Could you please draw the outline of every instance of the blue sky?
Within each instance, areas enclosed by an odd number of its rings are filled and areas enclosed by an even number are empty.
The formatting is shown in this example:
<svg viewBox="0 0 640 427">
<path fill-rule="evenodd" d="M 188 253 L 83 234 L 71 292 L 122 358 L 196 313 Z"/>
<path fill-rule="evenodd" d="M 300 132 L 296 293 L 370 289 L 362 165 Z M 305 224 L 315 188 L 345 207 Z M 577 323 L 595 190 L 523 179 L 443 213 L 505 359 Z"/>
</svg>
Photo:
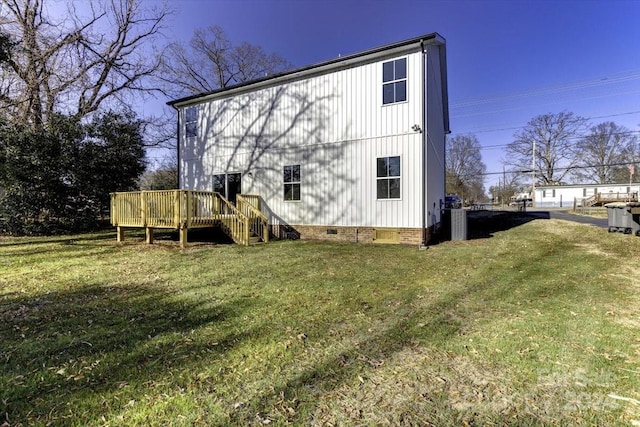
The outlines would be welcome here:
<svg viewBox="0 0 640 427">
<path fill-rule="evenodd" d="M 552 112 L 569 111 L 591 119 L 595 123 L 611 120 L 640 132 L 640 0 L 524 1 L 462 0 L 442 1 L 390 0 L 174 0 L 170 4 L 177 12 L 170 20 L 166 34 L 172 40 L 189 41 L 195 28 L 220 25 L 235 44 L 244 41 L 263 46 L 268 52 L 277 52 L 296 66 L 303 66 L 432 32 L 439 32 L 447 41 L 450 112 L 452 133 L 475 133 L 483 146 L 482 155 L 489 172 L 501 172 L 505 144 L 511 141 L 514 133 L 536 115 Z M 486 188 L 497 182 L 499 175 L 487 175 Z"/>
</svg>

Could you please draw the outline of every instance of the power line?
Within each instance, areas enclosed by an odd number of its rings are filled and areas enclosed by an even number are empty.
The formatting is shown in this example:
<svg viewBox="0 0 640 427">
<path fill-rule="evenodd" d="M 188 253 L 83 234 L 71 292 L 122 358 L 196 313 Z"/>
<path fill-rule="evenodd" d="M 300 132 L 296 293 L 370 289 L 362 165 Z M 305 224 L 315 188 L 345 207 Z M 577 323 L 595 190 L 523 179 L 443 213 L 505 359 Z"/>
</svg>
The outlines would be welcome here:
<svg viewBox="0 0 640 427">
<path fill-rule="evenodd" d="M 522 126 L 498 128 L 494 129 L 477 130 L 454 132 L 454 134 L 485 133 L 496 132 L 510 130 L 515 130 L 522 129 L 527 126 L 525 125 Z M 594 116 L 586 118 L 586 120 L 591 120 L 596 119 L 616 117 L 623 116 L 627 115 L 640 114 L 640 110 L 635 111 L 614 114 L 599 116 Z"/>
<path fill-rule="evenodd" d="M 572 170 L 577 169 L 586 169 L 604 167 L 626 166 L 633 165 L 637 165 L 640 161 L 632 161 L 628 162 L 621 162 L 606 164 L 582 165 L 571 166 L 565 167 L 558 167 L 550 169 L 551 171 L 555 172 Z M 512 174 L 531 174 L 533 171 L 530 169 L 523 169 L 521 170 L 516 170 L 493 172 L 486 172 L 478 175 L 484 176 L 493 175 L 501 175 L 505 173 Z"/>
<path fill-rule="evenodd" d="M 480 147 L 481 150 L 488 150 L 502 148 L 506 147 L 511 143 L 502 143 L 504 144 L 499 144 L 485 145 Z M 610 135 L 625 135 L 640 134 L 640 131 L 631 131 L 627 132 L 623 132 L 607 134 Z M 565 140 L 576 140 L 585 138 L 591 135 L 579 135 L 577 136 L 565 138 Z"/>
<path fill-rule="evenodd" d="M 515 99 L 525 97 L 554 94 L 554 93 L 594 87 L 633 80 L 640 79 L 640 73 L 637 73 L 638 70 L 631 70 L 621 73 L 632 73 L 625 75 L 621 75 L 617 77 L 608 78 L 608 77 L 567 84 L 566 85 L 529 90 L 521 92 L 516 92 L 509 94 L 483 98 L 470 99 L 466 100 L 454 101 L 449 105 L 453 108 L 456 108 L 486 104 L 495 102 Z"/>
<path fill-rule="evenodd" d="M 523 104 L 519 106 L 492 110 L 472 110 L 474 111 L 466 114 L 452 114 L 451 118 L 460 118 L 476 116 L 481 116 L 489 114 L 511 112 L 518 110 L 522 110 L 549 105 L 554 105 L 562 102 L 565 104 L 572 102 L 605 98 L 621 95 L 627 95 L 640 93 L 640 91 L 633 91 L 629 92 L 608 93 L 603 95 L 575 98 L 571 100 L 564 100 L 556 99 L 547 102 L 535 104 Z"/>
</svg>

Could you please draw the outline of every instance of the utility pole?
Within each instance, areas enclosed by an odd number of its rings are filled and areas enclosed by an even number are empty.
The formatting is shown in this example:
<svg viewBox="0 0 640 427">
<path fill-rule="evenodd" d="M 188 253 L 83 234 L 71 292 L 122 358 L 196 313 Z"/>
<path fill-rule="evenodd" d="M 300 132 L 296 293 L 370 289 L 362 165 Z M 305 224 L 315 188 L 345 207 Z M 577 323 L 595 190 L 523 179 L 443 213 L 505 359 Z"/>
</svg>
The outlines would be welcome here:
<svg viewBox="0 0 640 427">
<path fill-rule="evenodd" d="M 628 201 L 631 201 L 631 188 L 633 176 L 635 172 L 635 166 L 636 165 L 632 164 L 628 166 L 629 170 L 629 188 Z"/>
<path fill-rule="evenodd" d="M 536 155 L 536 143 L 534 138 L 532 146 L 532 192 L 531 196 L 532 202 L 532 207 L 535 207 L 535 173 L 536 161 L 535 163 Z"/>
<path fill-rule="evenodd" d="M 504 164 L 503 165 L 503 186 L 501 194 L 501 198 L 502 204 L 503 206 L 505 202 L 506 184 L 506 172 Z"/>
</svg>

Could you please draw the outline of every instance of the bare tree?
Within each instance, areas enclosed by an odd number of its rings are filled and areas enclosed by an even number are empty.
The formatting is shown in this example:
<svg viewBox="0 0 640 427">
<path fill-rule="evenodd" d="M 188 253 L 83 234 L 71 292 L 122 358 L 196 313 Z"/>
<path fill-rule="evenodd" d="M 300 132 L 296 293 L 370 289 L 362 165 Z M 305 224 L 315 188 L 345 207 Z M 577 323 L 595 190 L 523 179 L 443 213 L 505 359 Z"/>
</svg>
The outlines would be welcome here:
<svg viewBox="0 0 640 427">
<path fill-rule="evenodd" d="M 577 179 L 583 182 L 603 184 L 619 181 L 622 175 L 626 178 L 622 181 L 628 181 L 628 170 L 625 164 L 634 161 L 633 154 L 635 136 L 625 127 L 610 121 L 601 123 L 590 128 L 590 134 L 577 143 L 578 157 L 577 168 L 574 173 Z"/>
<path fill-rule="evenodd" d="M 234 47 L 220 26 L 211 26 L 205 29 L 196 29 L 188 47 L 180 43 L 175 43 L 170 46 L 164 60 L 163 69 L 164 81 L 169 84 L 175 97 L 206 92 L 261 78 L 281 72 L 291 68 L 291 64 L 276 53 L 267 54 L 262 47 L 244 42 Z"/>
<path fill-rule="evenodd" d="M 509 171 L 505 171 L 499 179 L 498 185 L 492 186 L 488 190 L 495 203 L 508 204 L 512 196 L 515 196 L 518 192 L 522 192 L 523 186 L 520 181 L 522 175 L 516 172 Z"/>
<path fill-rule="evenodd" d="M 57 18 L 47 13 L 44 0 L 0 0 L 0 23 L 14 44 L 10 58 L 0 65 L 0 105 L 5 116 L 16 122 L 38 128 L 45 126 L 57 111 L 79 118 L 86 117 L 106 104 L 112 107 L 126 105 L 129 95 L 143 96 L 156 89 L 150 86 L 150 79 L 160 68 L 160 55 L 154 55 L 152 44 L 158 39 L 168 11 L 164 9 L 142 9 L 140 0 L 95 0 L 85 4 L 81 11 L 72 3 L 67 4 L 68 10 L 64 18 Z"/>
<path fill-rule="evenodd" d="M 562 181 L 576 164 L 577 160 L 576 154 L 575 141 L 583 131 L 586 125 L 586 119 L 575 115 L 570 112 L 562 112 L 557 114 L 549 113 L 532 118 L 521 131 L 514 134 L 514 139 L 507 147 L 507 163 L 519 170 L 531 170 L 533 165 L 537 182 L 549 185 L 557 184 Z"/>
<path fill-rule="evenodd" d="M 175 154 L 164 159 L 155 169 L 149 169 L 140 177 L 139 182 L 140 189 L 145 190 L 168 190 L 178 188 L 178 162 L 177 157 Z"/>
<path fill-rule="evenodd" d="M 484 175 L 486 171 L 486 166 L 482 160 L 480 149 L 480 144 L 476 136 L 470 135 L 457 135 L 447 140 L 446 153 L 446 189 L 447 193 L 456 193 L 462 196 L 463 200 L 472 200 L 476 201 L 484 198 Z"/>
<path fill-rule="evenodd" d="M 10 38 L 6 33 L 0 32 L 0 64 L 7 62 L 11 57 L 11 51 L 13 48 L 13 44 Z"/>
</svg>

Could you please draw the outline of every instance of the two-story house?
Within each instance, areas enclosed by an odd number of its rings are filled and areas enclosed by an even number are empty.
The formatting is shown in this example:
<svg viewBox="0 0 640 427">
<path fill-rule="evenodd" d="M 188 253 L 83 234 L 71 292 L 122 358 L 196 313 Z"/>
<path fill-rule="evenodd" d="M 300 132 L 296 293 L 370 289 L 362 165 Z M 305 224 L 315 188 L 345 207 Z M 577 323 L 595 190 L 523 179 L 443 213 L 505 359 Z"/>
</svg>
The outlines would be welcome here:
<svg viewBox="0 0 640 427">
<path fill-rule="evenodd" d="M 267 215 L 273 234 L 280 237 L 295 235 L 301 238 L 332 239 L 359 242 L 388 242 L 426 244 L 440 223 L 445 190 L 445 137 L 449 128 L 445 40 L 436 32 L 231 87 L 171 101 L 178 114 L 178 156 L 180 189 L 217 191 L 233 202 L 237 194 L 260 195 L 262 212 Z"/>
</svg>

